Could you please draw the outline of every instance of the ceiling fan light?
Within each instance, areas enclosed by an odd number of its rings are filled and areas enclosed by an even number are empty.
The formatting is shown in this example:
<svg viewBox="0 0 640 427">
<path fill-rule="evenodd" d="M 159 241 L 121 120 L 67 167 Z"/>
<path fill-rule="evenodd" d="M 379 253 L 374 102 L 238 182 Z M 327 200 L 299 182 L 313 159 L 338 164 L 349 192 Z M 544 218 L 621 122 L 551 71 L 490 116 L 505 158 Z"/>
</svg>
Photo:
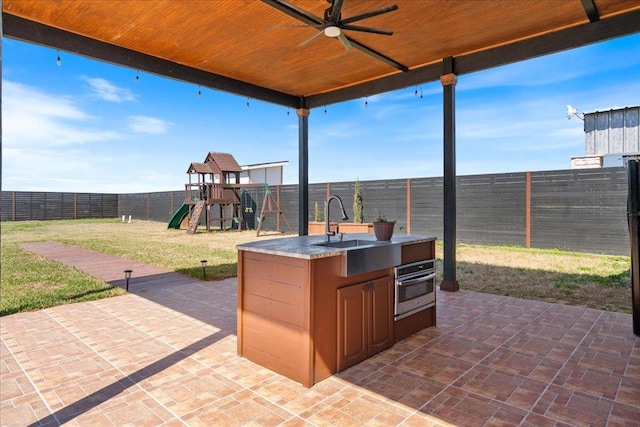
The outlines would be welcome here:
<svg viewBox="0 0 640 427">
<path fill-rule="evenodd" d="M 333 37 L 333 38 L 337 37 L 341 34 L 341 30 L 339 27 L 335 26 L 329 26 L 324 29 L 324 31 L 325 35 L 329 37 Z"/>
</svg>

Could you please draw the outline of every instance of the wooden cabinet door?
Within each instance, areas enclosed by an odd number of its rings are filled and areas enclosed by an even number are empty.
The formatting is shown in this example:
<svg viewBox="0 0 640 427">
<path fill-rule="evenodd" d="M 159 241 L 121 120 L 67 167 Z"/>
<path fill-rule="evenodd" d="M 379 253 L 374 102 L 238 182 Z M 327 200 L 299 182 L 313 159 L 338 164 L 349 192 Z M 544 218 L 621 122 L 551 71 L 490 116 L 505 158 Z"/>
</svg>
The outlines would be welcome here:
<svg viewBox="0 0 640 427">
<path fill-rule="evenodd" d="M 338 289 L 337 294 L 337 302 L 338 306 L 337 315 L 338 316 L 337 323 L 338 328 L 337 339 L 337 372 L 342 371 L 348 367 L 365 360 L 368 356 L 368 331 L 366 319 L 369 317 L 369 304 L 365 288 L 365 284 L 358 284 Z"/>
<path fill-rule="evenodd" d="M 369 336 L 368 355 L 369 357 L 392 346 L 394 341 L 393 316 L 393 279 L 390 275 L 370 282 L 369 291 L 367 292 L 370 303 Z"/>
</svg>

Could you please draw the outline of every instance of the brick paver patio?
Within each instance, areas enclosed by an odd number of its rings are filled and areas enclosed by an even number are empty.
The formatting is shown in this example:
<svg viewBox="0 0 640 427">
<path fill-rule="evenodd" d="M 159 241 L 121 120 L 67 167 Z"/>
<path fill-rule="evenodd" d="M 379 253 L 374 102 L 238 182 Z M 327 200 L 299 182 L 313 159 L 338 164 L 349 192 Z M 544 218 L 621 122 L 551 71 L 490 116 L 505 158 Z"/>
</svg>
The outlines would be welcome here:
<svg viewBox="0 0 640 427">
<path fill-rule="evenodd" d="M 1 317 L 0 421 L 3 426 L 50 425 L 167 425 L 243 425 L 422 426 L 443 425 L 478 426 L 490 425 L 555 426 L 640 426 L 640 339 L 632 334 L 631 315 L 463 291 L 455 293 L 438 292 L 438 326 L 421 332 L 370 359 L 308 389 L 236 355 L 236 281 L 203 282 L 135 262 L 90 251 L 56 244 L 29 244 L 24 248 L 74 266 L 118 285 L 124 284 L 122 269 L 134 269 L 129 295 Z"/>
</svg>

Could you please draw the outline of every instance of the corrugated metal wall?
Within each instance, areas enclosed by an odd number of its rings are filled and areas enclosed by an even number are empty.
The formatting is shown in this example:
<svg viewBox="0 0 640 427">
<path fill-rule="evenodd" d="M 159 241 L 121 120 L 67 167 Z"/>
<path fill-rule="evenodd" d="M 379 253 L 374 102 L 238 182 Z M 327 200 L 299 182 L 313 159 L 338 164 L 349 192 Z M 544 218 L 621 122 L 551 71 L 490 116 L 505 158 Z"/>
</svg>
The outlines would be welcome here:
<svg viewBox="0 0 640 427">
<path fill-rule="evenodd" d="M 633 153 L 640 152 L 640 107 L 631 107 L 622 109 L 590 113 L 584 114 L 585 150 L 585 155 L 601 155 L 625 153 Z"/>
<path fill-rule="evenodd" d="M 597 169 L 463 176 L 457 177 L 457 238 L 460 243 L 498 245 L 515 245 L 598 253 L 629 255 L 629 238 L 626 220 L 627 186 L 626 170 L 622 168 Z M 2 221 L 35 219 L 114 218 L 124 215 L 139 219 L 167 222 L 184 201 L 184 191 L 112 195 L 106 194 L 69 193 L 2 192 Z M 425 234 L 443 237 L 443 188 L 442 177 L 409 179 L 360 181 L 365 222 L 374 222 L 379 210 L 391 220 L 397 220 L 396 233 Z M 315 203 L 323 210 L 327 192 L 340 196 L 349 217 L 353 219 L 353 197 L 355 182 L 313 184 L 309 185 L 309 220 L 314 221 Z M 298 185 L 269 187 L 274 200 L 280 200 L 280 208 L 294 232 L 298 230 Z M 246 206 L 254 213 L 253 228 L 257 228 L 266 188 L 246 189 L 246 197 L 252 203 Z M 263 231 L 276 230 L 276 213 L 264 215 Z M 331 220 L 341 220 L 337 203 L 331 203 Z M 529 194 L 529 220 L 527 224 L 527 194 Z M 527 175 L 530 176 L 530 193 L 527 193 Z M 281 220 L 280 231 L 286 231 L 286 224 Z"/>
</svg>

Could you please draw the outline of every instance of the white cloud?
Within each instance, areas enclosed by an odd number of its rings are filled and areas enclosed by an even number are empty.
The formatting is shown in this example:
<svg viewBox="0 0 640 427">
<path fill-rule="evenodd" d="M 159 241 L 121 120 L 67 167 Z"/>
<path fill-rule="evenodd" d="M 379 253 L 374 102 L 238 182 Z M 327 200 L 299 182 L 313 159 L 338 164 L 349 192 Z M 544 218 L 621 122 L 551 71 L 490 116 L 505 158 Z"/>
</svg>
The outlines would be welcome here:
<svg viewBox="0 0 640 427">
<path fill-rule="evenodd" d="M 136 167 L 144 163 L 138 154 L 132 154 L 122 150 L 115 150 L 108 154 L 87 153 L 82 147 L 71 147 L 35 150 L 26 150 L 18 147 L 2 150 L 6 161 L 3 170 L 3 188 L 12 191 L 58 191 L 120 193 L 175 190 L 180 188 L 185 179 L 183 170 L 158 174 L 158 170 L 147 170 Z"/>
<path fill-rule="evenodd" d="M 47 93 L 36 88 L 26 85 L 9 81 L 3 81 L 3 147 L 19 146 L 23 148 L 34 148 L 50 146 L 62 146 L 105 141 L 120 138 L 119 134 L 110 130 L 105 130 L 92 128 L 86 125 L 95 118 L 82 110 L 72 98 Z"/>
<path fill-rule="evenodd" d="M 99 99 L 105 101 L 118 103 L 135 101 L 136 99 L 135 95 L 128 89 L 119 87 L 105 79 L 101 78 L 94 78 L 83 76 L 82 79 L 86 81 L 90 86 L 91 91 L 94 96 Z"/>
<path fill-rule="evenodd" d="M 129 121 L 128 128 L 135 132 L 151 134 L 163 134 L 167 132 L 172 123 L 166 121 L 158 118 L 147 116 L 138 115 L 134 116 L 129 116 Z"/>
</svg>

